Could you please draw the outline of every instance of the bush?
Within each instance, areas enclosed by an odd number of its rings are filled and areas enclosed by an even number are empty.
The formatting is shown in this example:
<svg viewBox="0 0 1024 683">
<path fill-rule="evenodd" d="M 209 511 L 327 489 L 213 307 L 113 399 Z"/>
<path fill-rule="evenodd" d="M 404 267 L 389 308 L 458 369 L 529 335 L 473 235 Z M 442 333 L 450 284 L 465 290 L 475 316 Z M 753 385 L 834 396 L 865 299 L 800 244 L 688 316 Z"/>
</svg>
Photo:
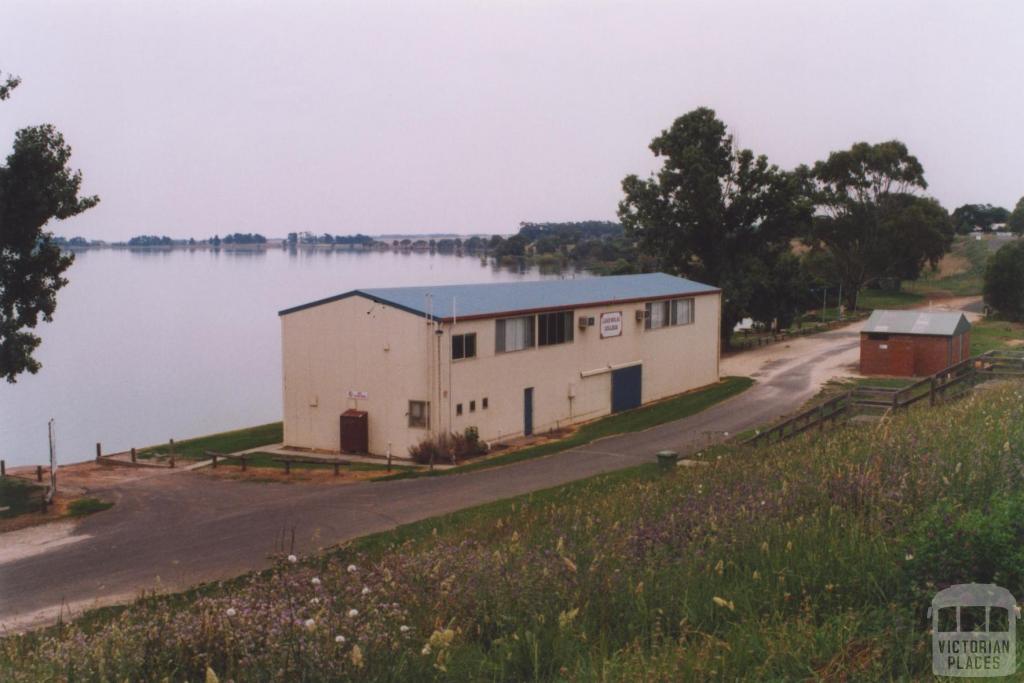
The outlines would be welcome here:
<svg viewBox="0 0 1024 683">
<path fill-rule="evenodd" d="M 442 434 L 437 437 L 428 437 L 409 449 L 410 457 L 416 462 L 422 464 L 441 463 L 448 462 L 452 464 L 486 453 L 486 448 L 479 438 L 478 428 L 471 426 L 466 428 L 463 434 L 455 433 Z"/>
<path fill-rule="evenodd" d="M 985 272 L 984 283 L 984 298 L 986 303 L 1007 319 L 1020 321 L 1024 319 L 1024 241 L 1017 241 L 1003 247 L 990 258 Z"/>
</svg>

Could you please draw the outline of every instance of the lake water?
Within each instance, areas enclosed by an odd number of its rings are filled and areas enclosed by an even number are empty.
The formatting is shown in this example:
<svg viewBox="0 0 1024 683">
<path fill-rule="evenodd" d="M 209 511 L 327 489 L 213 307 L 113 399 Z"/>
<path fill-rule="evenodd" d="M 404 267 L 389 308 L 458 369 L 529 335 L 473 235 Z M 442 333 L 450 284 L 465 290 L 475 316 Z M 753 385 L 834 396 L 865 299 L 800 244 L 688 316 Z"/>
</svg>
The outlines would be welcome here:
<svg viewBox="0 0 1024 683">
<path fill-rule="evenodd" d="M 91 459 L 98 441 L 109 452 L 281 420 L 281 366 L 278 310 L 356 288 L 519 280 L 546 278 L 534 269 L 522 273 L 481 264 L 480 258 L 425 253 L 298 251 L 270 250 L 255 252 L 93 250 L 80 252 L 67 274 L 70 284 L 60 291 L 53 323 L 40 325 L 36 331 L 43 339 L 36 356 L 43 366 L 38 375 L 22 375 L 16 384 L 0 383 L 0 456 L 10 465 L 41 464 L 48 461 L 47 420 L 54 417 L 59 460 L 65 463 Z"/>
</svg>

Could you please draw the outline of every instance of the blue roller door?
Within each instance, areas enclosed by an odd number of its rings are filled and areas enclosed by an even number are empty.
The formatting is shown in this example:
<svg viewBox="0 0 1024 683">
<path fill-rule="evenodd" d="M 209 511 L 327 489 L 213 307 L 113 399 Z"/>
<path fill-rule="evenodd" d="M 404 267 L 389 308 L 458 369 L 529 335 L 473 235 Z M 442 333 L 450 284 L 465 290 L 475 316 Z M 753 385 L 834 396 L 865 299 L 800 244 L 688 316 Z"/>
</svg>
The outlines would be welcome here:
<svg viewBox="0 0 1024 683">
<path fill-rule="evenodd" d="M 642 365 L 637 365 L 612 371 L 612 412 L 619 412 L 641 406 L 642 386 Z"/>
</svg>

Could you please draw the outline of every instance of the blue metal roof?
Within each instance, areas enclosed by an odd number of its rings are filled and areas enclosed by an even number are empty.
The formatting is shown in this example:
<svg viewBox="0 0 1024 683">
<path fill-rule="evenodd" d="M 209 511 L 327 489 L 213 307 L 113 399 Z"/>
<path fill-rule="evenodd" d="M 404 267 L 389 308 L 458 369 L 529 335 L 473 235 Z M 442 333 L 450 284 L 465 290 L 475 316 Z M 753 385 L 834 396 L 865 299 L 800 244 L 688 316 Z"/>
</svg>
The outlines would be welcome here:
<svg viewBox="0 0 1024 683">
<path fill-rule="evenodd" d="M 415 314 L 428 316 L 432 302 L 432 315 L 440 319 L 492 317 L 530 311 L 577 307 L 712 293 L 721 291 L 714 287 L 662 273 L 519 282 L 361 289 L 280 311 L 279 316 L 357 295 L 394 306 Z"/>
</svg>

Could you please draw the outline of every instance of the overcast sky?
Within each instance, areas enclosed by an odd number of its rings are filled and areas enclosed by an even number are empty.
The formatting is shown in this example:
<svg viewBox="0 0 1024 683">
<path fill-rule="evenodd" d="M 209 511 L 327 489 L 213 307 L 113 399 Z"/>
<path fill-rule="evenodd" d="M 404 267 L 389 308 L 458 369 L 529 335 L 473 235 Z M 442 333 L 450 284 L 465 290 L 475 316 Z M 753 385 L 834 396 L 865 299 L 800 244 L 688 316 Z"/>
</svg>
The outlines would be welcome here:
<svg viewBox="0 0 1024 683">
<path fill-rule="evenodd" d="M 0 108 L 0 146 L 5 156 L 16 128 L 46 122 L 55 123 L 74 148 L 73 164 L 85 173 L 84 189 L 103 198 L 98 208 L 52 227 L 59 234 L 119 240 L 140 232 L 199 237 L 237 231 L 279 236 L 296 229 L 332 232 L 512 232 L 520 221 L 614 219 L 622 177 L 654 168 L 647 143 L 674 118 L 700 105 L 714 108 L 741 143 L 786 168 L 815 161 L 854 142 L 901 138 L 923 162 L 931 192 L 949 209 L 966 202 L 1014 205 L 1024 189 L 1024 2 L 940 1 L 571 2 L 382 2 L 72 1 L 4 0 L 0 24 L 0 70 L 22 76 L 23 84 Z"/>
</svg>

